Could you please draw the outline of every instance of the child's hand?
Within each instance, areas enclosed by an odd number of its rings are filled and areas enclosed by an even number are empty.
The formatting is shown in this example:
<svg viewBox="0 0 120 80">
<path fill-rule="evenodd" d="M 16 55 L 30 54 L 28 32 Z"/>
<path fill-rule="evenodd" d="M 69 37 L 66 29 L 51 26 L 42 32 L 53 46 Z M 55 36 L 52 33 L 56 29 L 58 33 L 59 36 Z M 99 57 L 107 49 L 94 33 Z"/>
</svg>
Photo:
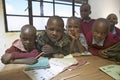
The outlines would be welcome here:
<svg viewBox="0 0 120 80">
<path fill-rule="evenodd" d="M 64 56 L 64 55 L 60 53 L 57 53 L 52 55 L 54 56 L 52 57 L 57 58 L 63 58 Z"/>
<path fill-rule="evenodd" d="M 53 52 L 53 48 L 49 45 L 47 44 L 42 47 L 42 51 L 46 53 L 52 53 Z"/>
<path fill-rule="evenodd" d="M 25 61 L 25 64 L 35 64 L 37 61 L 37 59 L 36 59 L 32 57 L 33 58 L 29 58 L 25 59 L 24 63 Z"/>
<path fill-rule="evenodd" d="M 75 31 L 68 31 L 68 34 L 71 38 L 76 40 L 77 39 L 78 39 L 80 34 L 79 31 L 73 30 Z"/>
<path fill-rule="evenodd" d="M 37 59 L 36 59 L 32 57 L 30 58 L 18 59 L 13 60 L 11 63 L 16 64 L 33 64 L 37 62 Z"/>
<path fill-rule="evenodd" d="M 100 56 L 104 58 L 108 58 L 107 53 L 107 51 L 106 50 L 102 50 L 99 54 Z"/>
<path fill-rule="evenodd" d="M 11 54 L 7 53 L 3 55 L 1 59 L 2 63 L 6 64 L 10 62 L 11 56 Z"/>
</svg>

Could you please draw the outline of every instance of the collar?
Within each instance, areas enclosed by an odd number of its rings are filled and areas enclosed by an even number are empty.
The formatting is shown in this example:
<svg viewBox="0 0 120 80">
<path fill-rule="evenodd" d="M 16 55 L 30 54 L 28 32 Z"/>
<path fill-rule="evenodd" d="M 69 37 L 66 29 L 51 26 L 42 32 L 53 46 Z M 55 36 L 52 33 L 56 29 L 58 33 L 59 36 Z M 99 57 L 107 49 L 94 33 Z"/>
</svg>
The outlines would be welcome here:
<svg viewBox="0 0 120 80">
<path fill-rule="evenodd" d="M 82 19 L 82 21 L 87 23 L 91 21 L 91 18 L 89 17 L 86 19 Z"/>
<path fill-rule="evenodd" d="M 13 42 L 13 46 L 21 50 L 22 51 L 28 52 L 27 51 L 24 47 L 21 40 L 20 39 L 18 40 L 14 43 Z"/>
<path fill-rule="evenodd" d="M 112 33 L 111 31 L 112 34 L 116 34 L 116 31 L 114 26 Z"/>
<path fill-rule="evenodd" d="M 93 37 L 92 44 L 95 44 L 99 46 L 103 46 L 104 42 L 104 40 L 103 40 L 98 43 L 96 42 L 94 38 Z"/>
</svg>

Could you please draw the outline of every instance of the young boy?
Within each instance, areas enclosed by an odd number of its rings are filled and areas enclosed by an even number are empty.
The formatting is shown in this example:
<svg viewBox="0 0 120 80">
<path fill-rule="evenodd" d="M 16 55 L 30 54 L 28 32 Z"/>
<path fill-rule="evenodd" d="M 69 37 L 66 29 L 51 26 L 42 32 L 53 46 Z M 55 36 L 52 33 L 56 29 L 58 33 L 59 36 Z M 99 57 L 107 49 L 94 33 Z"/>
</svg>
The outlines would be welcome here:
<svg viewBox="0 0 120 80">
<path fill-rule="evenodd" d="M 115 34 L 119 36 L 120 38 L 120 29 L 115 26 L 118 22 L 118 19 L 116 15 L 114 14 L 109 14 L 107 17 L 107 19 L 110 23 L 110 32 L 113 34 Z"/>
<path fill-rule="evenodd" d="M 119 42 L 120 42 L 120 38 L 116 35 L 111 34 L 110 32 L 110 28 L 109 23 L 106 19 L 102 18 L 97 19 L 95 22 L 94 22 L 92 31 L 87 33 L 86 38 L 88 46 L 88 51 L 90 52 L 94 55 L 100 55 L 105 53 L 104 49 L 108 48 Z"/>
<path fill-rule="evenodd" d="M 69 46 L 70 42 L 68 38 L 64 32 L 64 23 L 61 17 L 57 16 L 53 16 L 49 18 L 47 24 L 45 28 L 46 28 L 46 30 L 38 34 L 37 39 L 40 52 L 41 51 L 45 53 L 43 56 L 50 57 L 57 57 L 59 58 L 69 54 Z"/>
<path fill-rule="evenodd" d="M 89 4 L 85 3 L 86 4 L 82 4 L 80 8 L 80 13 L 81 17 L 80 24 L 80 30 L 82 31 L 79 31 L 85 35 L 86 38 L 87 31 L 88 32 L 92 30 L 92 26 L 95 20 L 90 18 L 89 16 L 91 13 L 91 6 Z"/>
<path fill-rule="evenodd" d="M 2 57 L 2 59 L 1 59 L 4 64 L 14 63 L 18 64 L 16 63 L 21 64 L 32 64 L 37 62 L 37 60 L 33 57 L 36 57 L 38 55 L 38 51 L 37 51 L 35 43 L 37 42 L 35 42 L 36 40 L 36 28 L 34 26 L 30 25 L 24 25 L 21 29 L 20 39 L 15 40 L 10 48 L 6 50 L 4 55 Z"/>
<path fill-rule="evenodd" d="M 71 41 L 70 48 L 70 53 L 76 52 L 80 52 L 81 53 L 85 51 L 86 49 L 87 51 L 87 46 L 85 36 L 81 33 L 80 32 L 79 28 L 80 24 L 79 20 L 80 22 L 80 19 L 76 17 L 70 17 L 69 19 L 68 17 L 67 23 L 67 27 L 66 25 L 68 35 L 69 35 Z"/>
</svg>

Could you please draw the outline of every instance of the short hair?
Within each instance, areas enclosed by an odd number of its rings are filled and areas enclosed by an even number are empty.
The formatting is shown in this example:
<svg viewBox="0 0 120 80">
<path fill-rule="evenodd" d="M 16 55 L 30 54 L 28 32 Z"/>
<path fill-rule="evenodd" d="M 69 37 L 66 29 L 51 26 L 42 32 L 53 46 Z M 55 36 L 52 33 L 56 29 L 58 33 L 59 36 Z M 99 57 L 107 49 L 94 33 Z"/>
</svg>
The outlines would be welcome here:
<svg viewBox="0 0 120 80">
<path fill-rule="evenodd" d="M 56 22 L 60 22 L 61 23 L 61 27 L 65 28 L 64 27 L 64 22 L 62 18 L 58 16 L 53 16 L 49 17 L 49 18 L 47 22 L 47 26 L 55 20 Z"/>
<path fill-rule="evenodd" d="M 32 25 L 27 24 L 23 26 L 22 26 L 21 30 L 21 34 L 26 32 L 27 29 L 32 35 L 36 35 L 36 28 Z"/>
<path fill-rule="evenodd" d="M 90 9 L 88 10 L 91 10 L 91 6 L 87 3 L 83 3 L 81 6 L 81 7 L 86 6 Z"/>
<path fill-rule="evenodd" d="M 93 31 L 96 26 L 96 24 L 101 22 L 102 23 L 108 26 L 105 27 L 107 28 L 107 32 L 110 32 L 110 25 L 107 19 L 103 18 L 98 18 L 98 20 L 97 18 L 93 24 L 92 29 L 93 29 Z"/>
<path fill-rule="evenodd" d="M 79 22 L 79 26 L 80 24 L 80 18 L 79 18 L 75 16 L 72 16 L 68 18 L 67 23 L 67 25 L 69 21 L 74 20 L 75 22 Z"/>
</svg>

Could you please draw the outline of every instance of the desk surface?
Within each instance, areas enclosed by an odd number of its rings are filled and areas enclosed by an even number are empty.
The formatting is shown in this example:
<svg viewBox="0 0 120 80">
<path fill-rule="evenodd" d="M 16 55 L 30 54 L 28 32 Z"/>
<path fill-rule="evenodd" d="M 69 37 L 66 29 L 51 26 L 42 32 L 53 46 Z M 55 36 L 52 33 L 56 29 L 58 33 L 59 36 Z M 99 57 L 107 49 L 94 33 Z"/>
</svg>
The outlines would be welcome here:
<svg viewBox="0 0 120 80">
<path fill-rule="evenodd" d="M 99 70 L 99 67 L 111 64 L 115 64 L 114 62 L 104 59 L 101 58 L 96 56 L 80 56 L 80 59 L 85 60 L 86 60 L 90 63 L 89 64 L 80 66 L 80 67 L 72 71 L 68 71 L 68 70 L 58 75 L 54 78 L 51 80 L 61 80 L 66 77 L 70 75 L 72 75 L 76 73 L 79 73 L 79 75 L 72 78 L 66 80 L 115 80 L 103 72 Z M 27 80 L 32 80 L 23 72 L 22 71 L 22 67 L 22 66 L 18 68 L 20 69 L 14 69 L 4 70 L 1 72 L 0 73 L 0 80 L 24 80 L 22 79 Z M 7 68 L 10 68 L 9 65 L 8 66 L 7 64 Z M 13 67 L 15 67 L 15 65 L 11 65 Z"/>
</svg>

